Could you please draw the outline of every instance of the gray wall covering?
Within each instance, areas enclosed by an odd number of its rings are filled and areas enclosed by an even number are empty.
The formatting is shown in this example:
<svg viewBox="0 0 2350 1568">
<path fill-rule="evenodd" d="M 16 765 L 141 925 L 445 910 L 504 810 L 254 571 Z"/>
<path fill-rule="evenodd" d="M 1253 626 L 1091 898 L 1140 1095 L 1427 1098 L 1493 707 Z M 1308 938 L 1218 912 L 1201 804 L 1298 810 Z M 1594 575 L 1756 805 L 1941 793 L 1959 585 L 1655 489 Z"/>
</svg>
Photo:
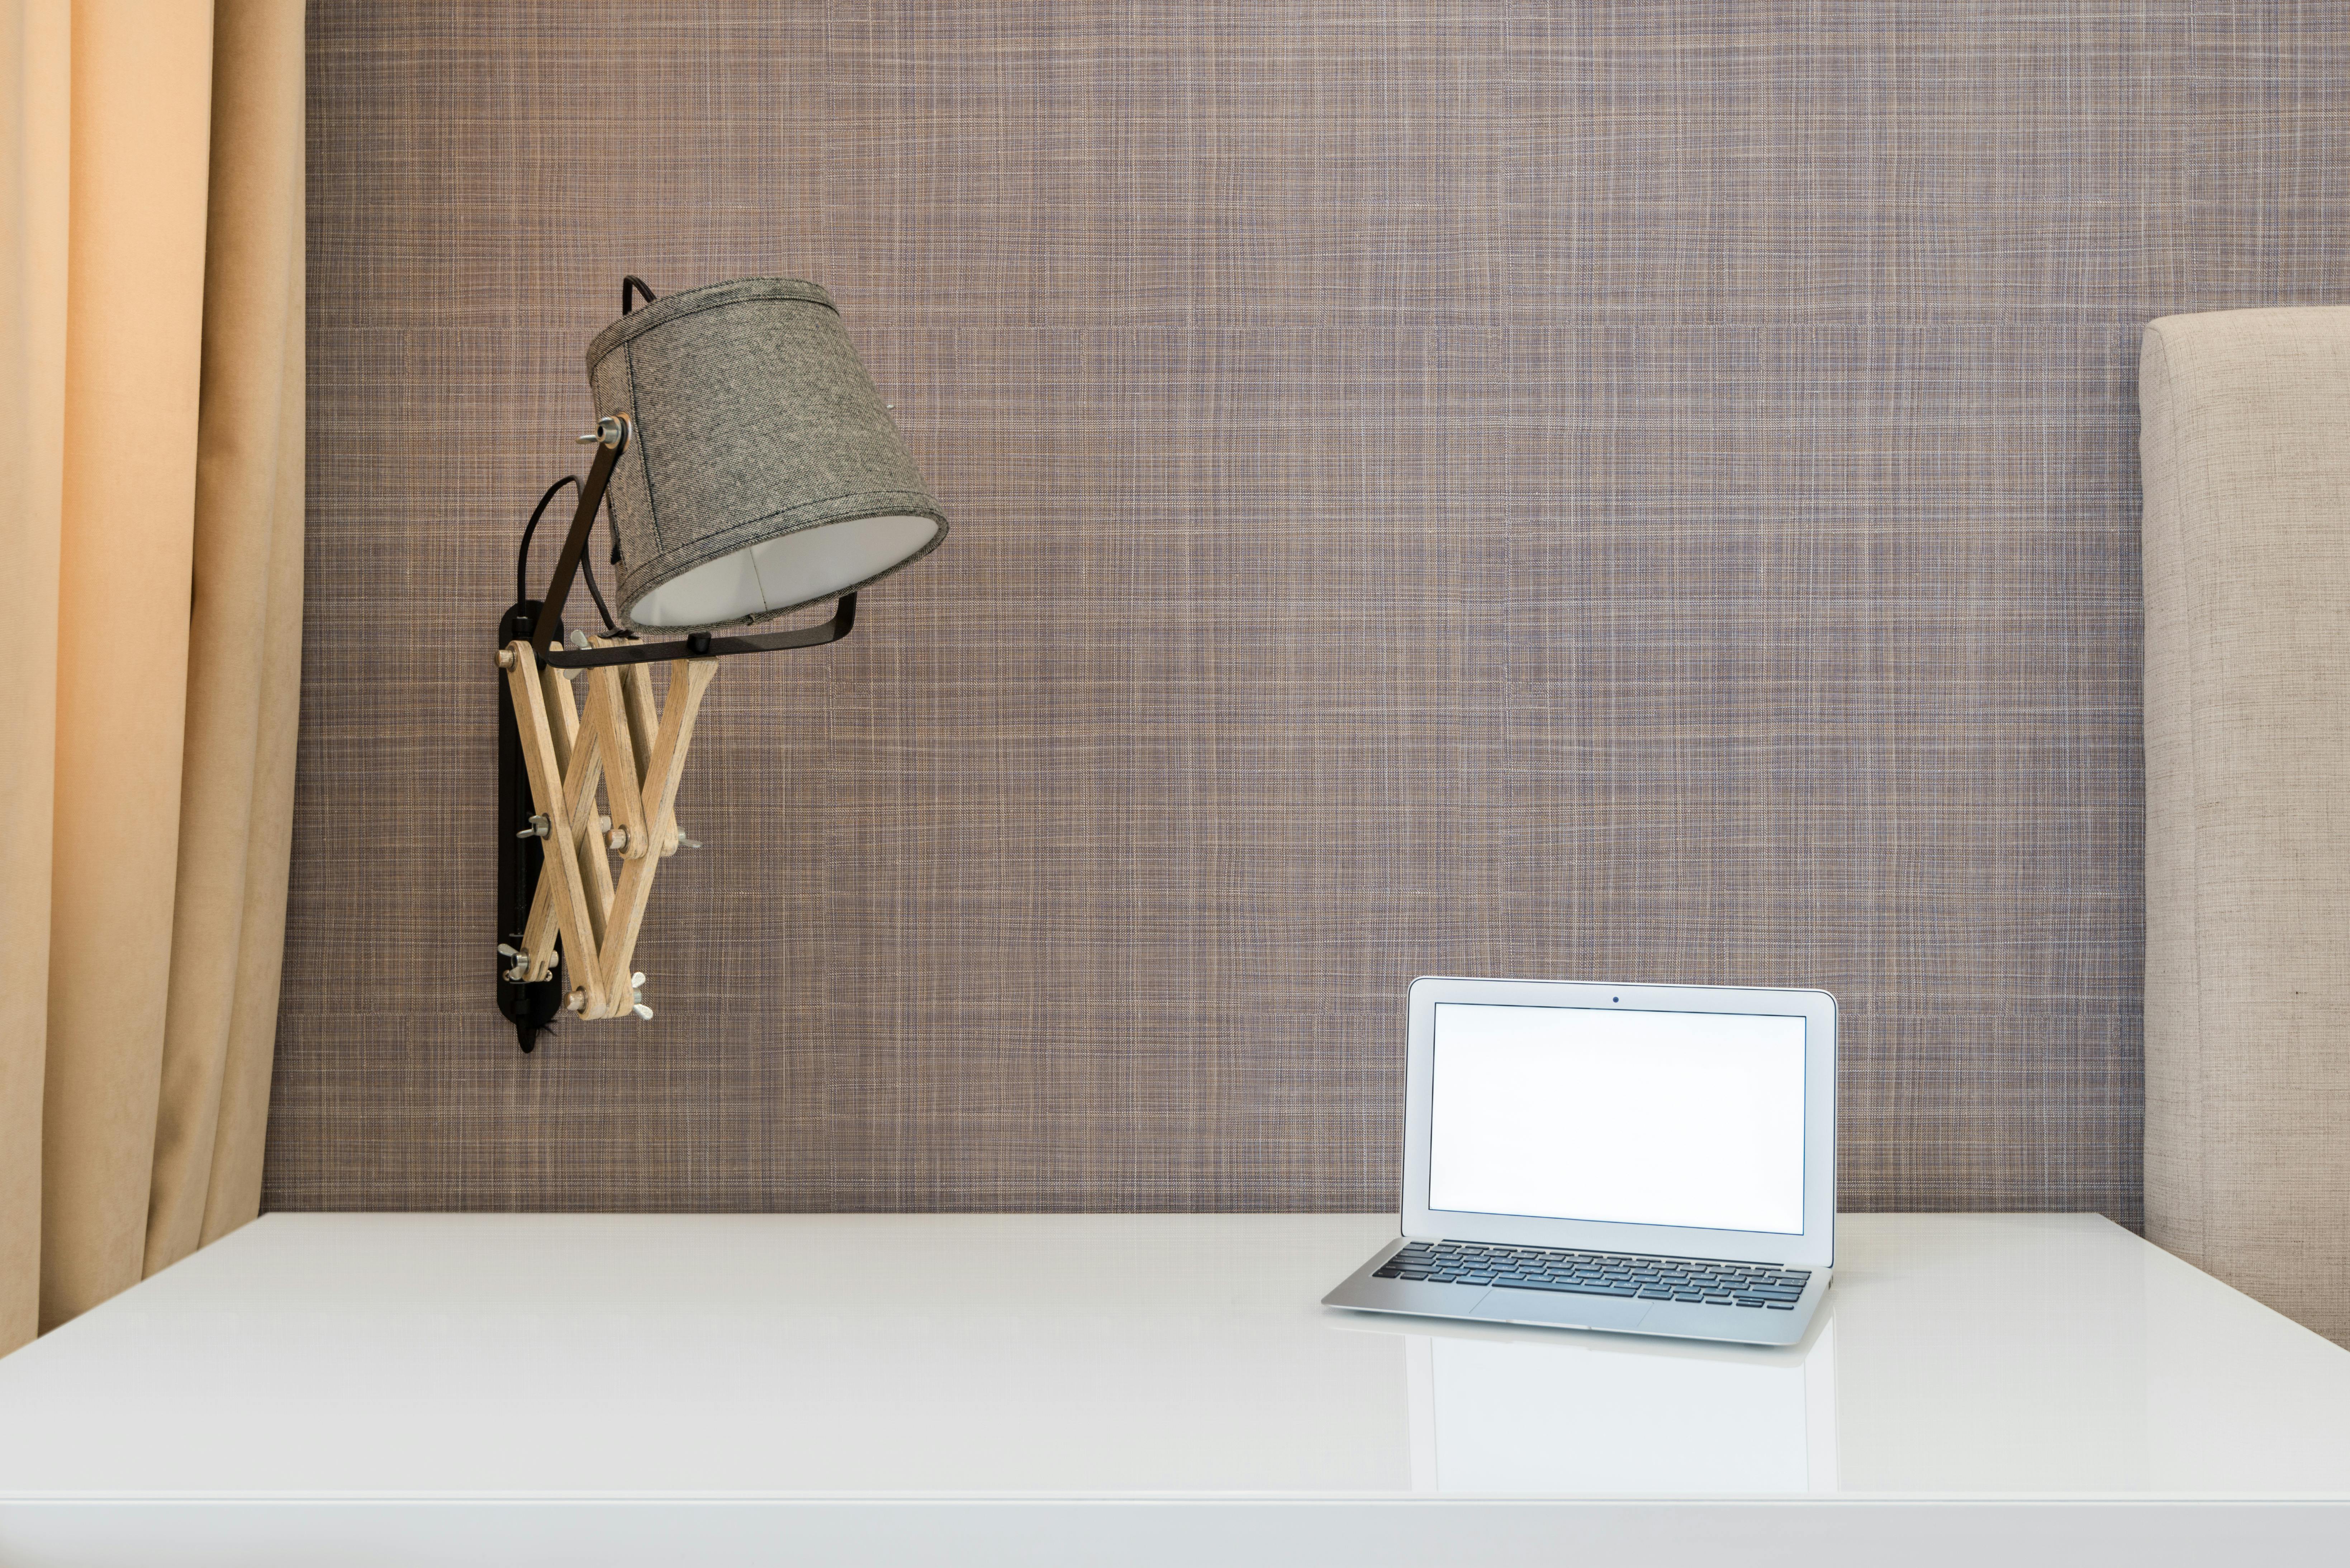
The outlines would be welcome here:
<svg viewBox="0 0 2350 1568">
<path fill-rule="evenodd" d="M 313 9 L 311 596 L 296 873 L 267 1191 L 273 1208 L 1378 1208 L 1393 1202 L 1403 985 L 1419 971 L 1823 984 L 1844 999 L 1843 1201 L 1854 1209 L 2087 1209 L 2139 1220 L 2141 783 L 2134 369 L 2141 324 L 2169 312 L 2344 299 L 2350 233 L 2350 36 L 2340 4 L 1419 4 L 469 5 L 335 2 Z M 669 289 L 756 272 L 807 276 L 830 289 L 956 528 L 940 553 L 873 593 L 842 646 L 725 668 L 706 707 L 680 815 L 709 846 L 663 873 L 642 950 L 656 1022 L 573 1026 L 525 1059 L 491 1007 L 494 631 L 523 514 L 590 413 L 578 354 L 616 310 L 623 270 Z"/>
</svg>

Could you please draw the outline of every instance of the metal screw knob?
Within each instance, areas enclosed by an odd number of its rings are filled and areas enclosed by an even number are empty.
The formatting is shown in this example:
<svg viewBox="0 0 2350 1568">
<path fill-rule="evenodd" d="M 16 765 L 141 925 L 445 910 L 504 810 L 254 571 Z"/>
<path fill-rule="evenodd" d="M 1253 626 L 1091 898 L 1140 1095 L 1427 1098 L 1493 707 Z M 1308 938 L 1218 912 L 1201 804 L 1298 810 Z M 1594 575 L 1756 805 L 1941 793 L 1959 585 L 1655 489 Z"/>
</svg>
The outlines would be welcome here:
<svg viewBox="0 0 2350 1568">
<path fill-rule="evenodd" d="M 546 838 L 551 833 L 551 823 L 544 814 L 534 814 L 529 819 L 529 826 L 515 836 L 519 838 Z"/>
<path fill-rule="evenodd" d="M 584 1012 L 587 1002 L 587 994 L 583 989 L 575 989 L 567 999 L 566 1005 L 568 1010 L 577 1012 Z"/>
<path fill-rule="evenodd" d="M 650 1021 L 654 1016 L 653 1010 L 650 1007 L 639 1002 L 632 1008 L 633 1012 L 640 1019 Z"/>
</svg>

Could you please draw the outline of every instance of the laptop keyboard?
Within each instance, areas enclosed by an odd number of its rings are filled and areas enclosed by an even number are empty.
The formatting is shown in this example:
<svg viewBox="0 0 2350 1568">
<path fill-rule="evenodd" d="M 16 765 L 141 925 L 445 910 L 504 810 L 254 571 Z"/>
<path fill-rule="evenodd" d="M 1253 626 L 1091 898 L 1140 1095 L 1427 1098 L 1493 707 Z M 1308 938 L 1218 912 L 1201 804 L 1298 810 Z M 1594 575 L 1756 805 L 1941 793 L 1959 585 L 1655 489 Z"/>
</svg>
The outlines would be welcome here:
<svg viewBox="0 0 2350 1568">
<path fill-rule="evenodd" d="M 1776 1310 L 1794 1310 L 1811 1272 L 1771 1265 L 1602 1253 L 1481 1243 L 1414 1241 L 1409 1244 L 1376 1271 L 1376 1278 L 1471 1284 Z"/>
</svg>

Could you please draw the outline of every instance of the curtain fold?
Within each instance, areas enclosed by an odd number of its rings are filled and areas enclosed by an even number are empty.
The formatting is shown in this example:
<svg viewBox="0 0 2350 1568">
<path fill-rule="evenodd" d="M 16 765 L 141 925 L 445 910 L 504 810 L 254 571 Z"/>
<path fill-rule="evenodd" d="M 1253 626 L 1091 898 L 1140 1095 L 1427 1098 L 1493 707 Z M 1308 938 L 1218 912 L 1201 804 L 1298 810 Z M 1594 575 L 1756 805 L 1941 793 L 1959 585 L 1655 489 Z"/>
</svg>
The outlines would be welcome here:
<svg viewBox="0 0 2350 1568">
<path fill-rule="evenodd" d="M 221 0 L 214 33 L 210 200 L 207 218 L 202 381 L 195 481 L 193 576 L 177 881 L 153 1192 L 148 1206 L 145 1272 L 165 1266 L 257 1212 L 269 1052 L 273 1044 L 292 805 L 293 723 L 297 696 L 303 465 L 303 57 L 299 11 Z"/>
<path fill-rule="evenodd" d="M 289 841 L 300 613 L 303 400 L 302 11 L 297 0 L 145 5 L 130 0 L 16 0 L 10 189 L 12 395 L 57 413 L 9 430 L 16 549 L 17 631 L 49 649 L 47 690 L 10 692 L 0 807 L 18 854 L 9 858 L 0 1201 L 0 1349 L 70 1317 L 257 1213 Z M 40 464 L 58 475 L 49 502 Z"/>
<path fill-rule="evenodd" d="M 0 18 L 0 85 L 8 98 L 0 119 L 0 200 L 6 214 L 6 242 L 0 254 L 0 537 L 16 598 L 8 641 L 10 679 L 0 679 L 0 1352 L 35 1333 L 39 1303 L 44 1094 L 55 764 L 58 561 L 64 439 L 70 7 L 68 0 L 11 0 Z"/>
</svg>

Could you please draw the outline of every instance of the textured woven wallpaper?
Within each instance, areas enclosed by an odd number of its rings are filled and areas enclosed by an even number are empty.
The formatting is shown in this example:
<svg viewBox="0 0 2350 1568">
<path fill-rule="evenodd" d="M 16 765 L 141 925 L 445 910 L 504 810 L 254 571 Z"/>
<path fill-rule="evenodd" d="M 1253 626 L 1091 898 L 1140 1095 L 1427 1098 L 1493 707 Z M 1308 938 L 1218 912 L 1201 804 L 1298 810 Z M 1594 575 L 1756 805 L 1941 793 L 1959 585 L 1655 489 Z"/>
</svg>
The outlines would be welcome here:
<svg viewBox="0 0 2350 1568">
<path fill-rule="evenodd" d="M 655 1209 L 1387 1208 L 1394 1201 L 1404 984 L 1421 971 L 1826 986 L 1843 998 L 1842 1199 L 1853 1209 L 2080 1209 L 2139 1219 L 2140 802 L 2135 362 L 2141 324 L 2168 311 L 2350 299 L 2350 28 L 2340 3 L 1791 3 L 471 5 L 336 1 L 312 9 L 310 627 L 291 927 L 266 1189 L 270 1207 Z M 591 414 L 579 358 L 629 270 L 665 291 L 751 273 L 807 276 L 830 289 L 956 527 L 938 555 L 866 597 L 856 635 L 833 649 L 728 663 L 710 696 L 679 815 L 707 847 L 669 864 L 641 951 L 655 1022 L 570 1026 L 525 1058 L 492 1004 L 494 637 L 522 517 Z"/>
</svg>

